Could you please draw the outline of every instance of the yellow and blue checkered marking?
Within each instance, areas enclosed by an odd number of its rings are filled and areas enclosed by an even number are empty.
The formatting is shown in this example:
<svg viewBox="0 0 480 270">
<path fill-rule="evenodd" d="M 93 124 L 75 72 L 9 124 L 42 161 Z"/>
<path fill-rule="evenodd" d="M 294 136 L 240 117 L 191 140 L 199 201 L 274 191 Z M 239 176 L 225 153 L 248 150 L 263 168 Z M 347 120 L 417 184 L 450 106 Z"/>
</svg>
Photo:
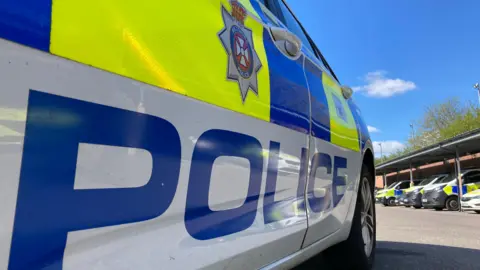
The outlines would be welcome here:
<svg viewBox="0 0 480 270">
<path fill-rule="evenodd" d="M 448 195 L 458 195 L 458 193 L 459 189 L 457 185 L 453 185 L 455 186 L 447 186 L 443 188 L 444 192 Z M 462 185 L 462 194 L 465 194 L 473 191 L 478 189 L 477 185 L 473 184 Z"/>
<path fill-rule="evenodd" d="M 289 60 L 279 52 L 264 24 L 282 25 L 278 20 L 272 21 L 272 16 L 264 13 L 260 4 L 254 0 L 238 0 L 251 15 L 246 17 L 245 26 L 253 32 L 253 45 L 263 67 L 258 71 L 258 95 L 249 94 L 243 103 L 236 83 L 226 79 L 227 55 L 217 35 L 224 26 L 221 15 L 222 5 L 231 13 L 231 3 L 226 0 L 210 0 L 200 5 L 194 0 L 180 2 L 176 1 L 83 0 L 5 0 L 0 3 L 0 37 L 104 70 L 172 91 L 220 107 L 299 131 L 354 151 L 362 150 L 369 133 L 352 100 L 344 100 L 338 83 L 320 69 L 318 59 L 311 59 L 303 55 L 296 61 Z M 311 100 L 312 116 L 308 107 Z"/>
</svg>

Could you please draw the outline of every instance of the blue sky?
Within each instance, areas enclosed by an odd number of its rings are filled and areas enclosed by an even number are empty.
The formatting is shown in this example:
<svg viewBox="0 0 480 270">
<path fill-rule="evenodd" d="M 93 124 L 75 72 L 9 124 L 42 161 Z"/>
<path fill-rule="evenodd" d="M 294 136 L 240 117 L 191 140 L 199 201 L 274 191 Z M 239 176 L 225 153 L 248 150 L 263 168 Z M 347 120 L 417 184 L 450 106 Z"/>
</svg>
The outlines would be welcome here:
<svg viewBox="0 0 480 270">
<path fill-rule="evenodd" d="M 426 106 L 441 102 L 450 97 L 457 97 L 463 102 L 472 101 L 477 102 L 477 94 L 472 87 L 475 82 L 480 81 L 480 0 L 460 0 L 456 1 L 438 0 L 366 0 L 360 1 L 350 0 L 286 0 L 324 55 L 343 84 L 350 86 L 356 90 L 354 97 L 361 110 L 368 125 L 377 129 L 377 132 L 371 132 L 372 140 L 376 142 L 383 142 L 384 154 L 393 151 L 405 142 L 410 134 L 410 122 L 421 117 Z"/>
</svg>

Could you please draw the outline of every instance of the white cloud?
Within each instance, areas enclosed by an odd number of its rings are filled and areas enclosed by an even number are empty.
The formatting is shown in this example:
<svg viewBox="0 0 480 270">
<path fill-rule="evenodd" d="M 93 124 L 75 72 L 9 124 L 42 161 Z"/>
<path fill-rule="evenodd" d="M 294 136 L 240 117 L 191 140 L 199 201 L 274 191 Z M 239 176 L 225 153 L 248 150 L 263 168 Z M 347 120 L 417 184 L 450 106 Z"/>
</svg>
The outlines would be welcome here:
<svg viewBox="0 0 480 270">
<path fill-rule="evenodd" d="M 368 131 L 371 133 L 377 133 L 381 131 L 377 128 L 372 126 L 367 126 Z"/>
<path fill-rule="evenodd" d="M 399 150 L 403 149 L 405 146 L 404 144 L 398 141 L 392 140 L 388 140 L 390 141 L 376 141 L 372 142 L 376 158 L 377 157 L 380 157 L 381 152 L 382 152 L 384 156 L 394 153 Z M 381 148 L 380 146 L 381 143 Z"/>
<path fill-rule="evenodd" d="M 365 92 L 369 96 L 382 98 L 404 93 L 418 88 L 414 82 L 410 81 L 403 80 L 398 78 L 394 79 L 386 77 L 387 71 L 377 70 L 379 71 L 370 72 L 362 78 L 366 83 L 365 85 L 353 87 L 352 90 L 359 92 Z"/>
</svg>

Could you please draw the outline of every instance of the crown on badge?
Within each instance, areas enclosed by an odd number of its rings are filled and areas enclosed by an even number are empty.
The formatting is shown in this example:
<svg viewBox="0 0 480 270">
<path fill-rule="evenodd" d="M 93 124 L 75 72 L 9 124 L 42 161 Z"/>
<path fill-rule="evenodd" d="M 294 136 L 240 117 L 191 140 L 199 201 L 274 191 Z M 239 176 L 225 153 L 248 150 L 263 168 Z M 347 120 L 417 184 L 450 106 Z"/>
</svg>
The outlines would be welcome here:
<svg viewBox="0 0 480 270">
<path fill-rule="evenodd" d="M 242 24 L 244 24 L 245 19 L 247 14 L 246 10 L 241 4 L 236 1 L 231 1 L 232 11 L 232 15 L 236 20 Z"/>
</svg>

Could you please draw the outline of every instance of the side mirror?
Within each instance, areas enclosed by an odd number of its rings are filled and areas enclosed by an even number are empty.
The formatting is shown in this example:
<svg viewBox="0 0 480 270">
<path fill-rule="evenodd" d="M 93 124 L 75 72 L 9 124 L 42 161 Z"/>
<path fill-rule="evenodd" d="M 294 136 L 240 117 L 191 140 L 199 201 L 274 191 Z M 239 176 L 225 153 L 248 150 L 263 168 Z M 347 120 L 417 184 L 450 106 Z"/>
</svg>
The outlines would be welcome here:
<svg viewBox="0 0 480 270">
<path fill-rule="evenodd" d="M 348 100 L 353 95 L 353 91 L 352 88 L 351 88 L 347 86 L 342 86 L 341 88 L 343 96 L 344 96 L 344 98 Z"/>
</svg>

